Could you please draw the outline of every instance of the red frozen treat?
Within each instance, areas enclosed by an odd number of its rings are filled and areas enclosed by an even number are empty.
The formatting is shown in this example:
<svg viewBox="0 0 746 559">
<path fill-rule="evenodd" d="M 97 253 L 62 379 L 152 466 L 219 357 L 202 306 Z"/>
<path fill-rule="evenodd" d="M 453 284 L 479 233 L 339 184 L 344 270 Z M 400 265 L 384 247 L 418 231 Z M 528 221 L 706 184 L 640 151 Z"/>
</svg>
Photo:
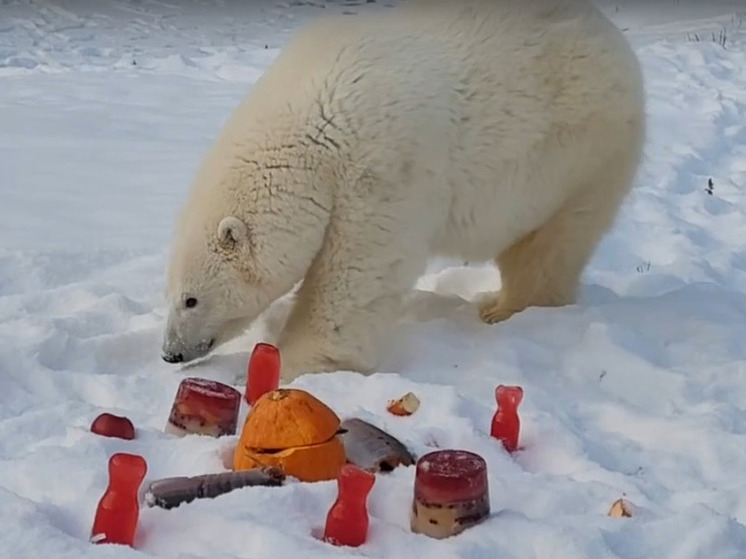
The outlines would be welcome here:
<svg viewBox="0 0 746 559">
<path fill-rule="evenodd" d="M 523 389 L 519 386 L 511 386 L 499 385 L 495 391 L 495 398 L 498 405 L 498 409 L 494 415 L 491 426 L 491 436 L 501 441 L 507 451 L 512 453 L 518 448 L 518 444 L 520 429 L 520 420 L 517 409 L 523 398 Z"/>
<path fill-rule="evenodd" d="M 278 348 L 268 343 L 257 343 L 253 350 L 248 363 L 247 380 L 245 395 L 246 400 L 249 405 L 253 405 L 262 395 L 278 388 L 280 379 L 281 360 Z"/>
<path fill-rule="evenodd" d="M 180 436 L 192 433 L 217 437 L 225 435 L 234 435 L 236 432 L 241 395 L 237 390 L 225 384 L 215 381 L 193 377 L 182 380 L 176 394 L 165 430 L 168 433 Z"/>
<path fill-rule="evenodd" d="M 337 478 L 338 488 L 338 497 L 328 512 L 323 537 L 324 541 L 336 545 L 357 547 L 363 544 L 367 538 L 369 523 L 367 508 L 367 499 L 375 481 L 375 475 L 350 464 L 341 467 Z"/>
<path fill-rule="evenodd" d="M 134 439 L 135 435 L 135 430 L 133 424 L 127 417 L 119 416 L 109 413 L 101 413 L 92 423 L 90 429 L 92 432 L 102 436 L 111 437 L 116 437 L 128 440 Z"/>
<path fill-rule="evenodd" d="M 139 515 L 138 490 L 147 472 L 147 464 L 144 458 L 138 455 L 123 453 L 116 453 L 110 457 L 108 468 L 109 474 L 109 484 L 98 504 L 92 528 L 90 542 L 95 543 L 106 543 L 133 546 Z"/>
<path fill-rule="evenodd" d="M 444 538 L 455 535 L 485 520 L 490 515 L 490 505 L 486 461 L 476 453 L 460 450 L 440 450 L 426 454 L 418 460 L 416 469 L 413 505 L 411 516 L 411 528 L 413 532 L 420 533 L 435 538 Z"/>
</svg>

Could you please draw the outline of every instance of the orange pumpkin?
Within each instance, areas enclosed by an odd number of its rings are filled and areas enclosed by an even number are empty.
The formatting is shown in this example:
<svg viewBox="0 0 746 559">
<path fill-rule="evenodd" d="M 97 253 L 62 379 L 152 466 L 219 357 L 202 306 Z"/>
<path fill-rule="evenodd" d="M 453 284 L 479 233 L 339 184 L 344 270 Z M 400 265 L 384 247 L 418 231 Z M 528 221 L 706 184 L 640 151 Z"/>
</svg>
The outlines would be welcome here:
<svg viewBox="0 0 746 559">
<path fill-rule="evenodd" d="M 233 470 L 242 470 L 267 466 L 281 467 L 287 475 L 309 482 L 335 479 L 342 465 L 347 462 L 343 443 L 337 435 L 341 422 L 339 418 L 328 406 L 306 391 L 298 389 L 278 389 L 265 394 L 255 402 L 245 420 L 240 438 L 235 450 Z"/>
</svg>

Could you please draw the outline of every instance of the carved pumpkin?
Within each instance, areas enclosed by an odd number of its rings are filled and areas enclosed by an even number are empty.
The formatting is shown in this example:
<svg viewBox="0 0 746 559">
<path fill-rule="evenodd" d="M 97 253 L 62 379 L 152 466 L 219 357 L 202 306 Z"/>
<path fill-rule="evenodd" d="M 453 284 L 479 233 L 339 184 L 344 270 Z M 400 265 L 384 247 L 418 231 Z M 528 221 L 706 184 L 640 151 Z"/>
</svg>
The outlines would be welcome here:
<svg viewBox="0 0 746 559">
<path fill-rule="evenodd" d="M 278 389 L 267 393 L 257 400 L 247 416 L 234 455 L 233 470 L 242 470 L 270 466 L 281 467 L 286 474 L 308 482 L 335 479 L 340 469 L 347 461 L 343 443 L 337 435 L 341 422 L 339 418 L 328 406 L 306 391 L 298 389 Z"/>
</svg>

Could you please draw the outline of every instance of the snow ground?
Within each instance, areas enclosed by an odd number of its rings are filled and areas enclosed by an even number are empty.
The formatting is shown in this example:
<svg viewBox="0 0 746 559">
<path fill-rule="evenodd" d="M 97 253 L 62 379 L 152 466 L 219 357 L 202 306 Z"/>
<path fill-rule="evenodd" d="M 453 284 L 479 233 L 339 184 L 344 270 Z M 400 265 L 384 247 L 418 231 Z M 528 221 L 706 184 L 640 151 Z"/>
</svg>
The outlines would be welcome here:
<svg viewBox="0 0 746 559">
<path fill-rule="evenodd" d="M 345 416 L 356 414 L 387 429 L 420 454 L 436 446 L 467 448 L 481 453 L 489 462 L 493 518 L 456 538 L 438 543 L 407 530 L 413 469 L 401 469 L 378 479 L 370 498 L 370 541 L 357 550 L 333 548 L 310 537 L 337 493 L 334 483 L 292 484 L 280 489 L 249 489 L 171 510 L 142 509 L 136 549 L 90 545 L 87 540 L 97 502 L 106 484 L 106 461 L 113 451 L 140 452 L 148 461 L 150 478 L 220 471 L 235 439 L 171 438 L 162 431 L 177 385 L 186 374 L 241 384 L 249 348 L 266 334 L 263 323 L 201 365 L 176 370 L 158 358 L 163 319 L 162 278 L 172 219 L 199 160 L 230 111 L 275 56 L 289 32 L 309 16 L 325 12 L 387 9 L 381 2 L 233 2 L 130 0 L 1 0 L 0 9 L 0 558 L 95 558 L 99 557 L 236 558 L 336 557 L 478 559 L 734 559 L 746 556 L 746 130 L 745 5 L 739 0 L 604 1 L 603 9 L 629 33 L 645 68 L 651 129 L 646 163 L 625 211 L 586 272 L 581 302 L 569 308 L 530 310 L 490 329 L 478 324 L 459 307 L 423 296 L 412 309 L 423 322 L 412 325 L 412 350 L 397 357 L 400 373 L 383 372 L 366 378 L 345 372 L 303 377 L 294 384 L 311 390 Z M 512 458 L 487 437 L 496 383 L 524 386 L 522 450 Z M 437 264 L 421 283 L 422 289 L 468 297 L 495 286 L 499 275 L 490 267 Z M 104 411 L 128 415 L 138 428 L 134 442 L 100 438 L 87 430 L 92 418 Z M 413 390 L 423 406 L 412 418 L 392 418 L 383 409 L 387 400 Z M 605 512 L 622 493 L 642 509 L 633 519 L 611 519 Z"/>
</svg>

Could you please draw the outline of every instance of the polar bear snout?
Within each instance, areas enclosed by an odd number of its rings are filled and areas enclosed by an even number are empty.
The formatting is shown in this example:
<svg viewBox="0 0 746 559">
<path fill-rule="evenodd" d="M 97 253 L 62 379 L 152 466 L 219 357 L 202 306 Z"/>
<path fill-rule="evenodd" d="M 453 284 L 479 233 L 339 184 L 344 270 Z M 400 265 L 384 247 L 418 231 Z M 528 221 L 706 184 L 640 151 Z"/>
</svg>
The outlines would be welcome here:
<svg viewBox="0 0 746 559">
<path fill-rule="evenodd" d="M 172 364 L 181 363 L 186 363 L 207 355 L 216 343 L 214 338 L 193 344 L 189 344 L 179 337 L 172 337 L 168 331 L 163 343 L 161 354 L 161 358 L 165 361 Z"/>
<path fill-rule="evenodd" d="M 176 363 L 180 363 L 184 361 L 183 353 L 175 353 L 167 352 L 163 351 L 161 356 L 163 360 L 169 363 L 175 364 Z"/>
</svg>

